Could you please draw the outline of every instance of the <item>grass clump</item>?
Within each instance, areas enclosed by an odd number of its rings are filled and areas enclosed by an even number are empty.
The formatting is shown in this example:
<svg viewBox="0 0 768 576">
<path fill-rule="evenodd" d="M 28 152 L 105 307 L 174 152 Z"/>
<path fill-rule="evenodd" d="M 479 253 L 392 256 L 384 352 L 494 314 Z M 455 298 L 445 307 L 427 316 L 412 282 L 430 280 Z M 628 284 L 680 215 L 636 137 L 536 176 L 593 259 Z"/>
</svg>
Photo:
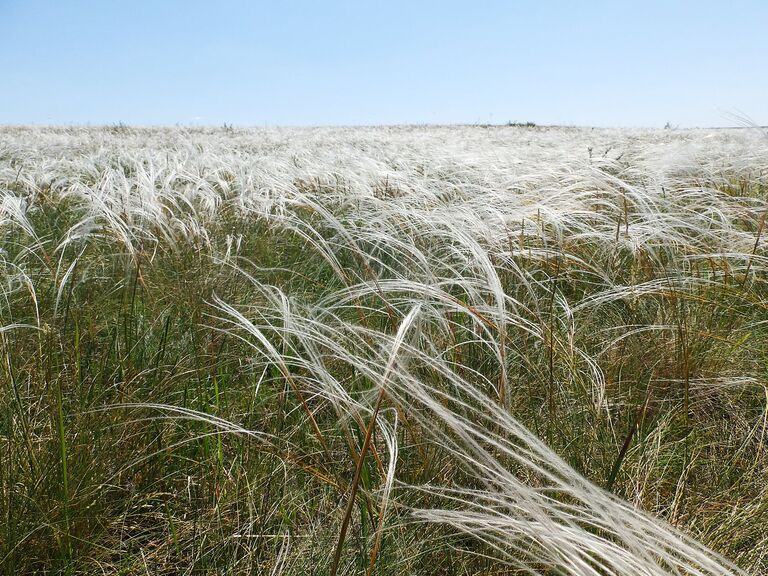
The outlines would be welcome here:
<svg viewBox="0 0 768 576">
<path fill-rule="evenodd" d="M 225 130 L 4 128 L 0 156 L 0 565 L 4 573 L 227 574 L 761 574 L 768 568 L 766 477 L 768 262 L 764 236 L 768 211 L 768 139 L 754 131 L 519 130 L 511 127 Z"/>
</svg>

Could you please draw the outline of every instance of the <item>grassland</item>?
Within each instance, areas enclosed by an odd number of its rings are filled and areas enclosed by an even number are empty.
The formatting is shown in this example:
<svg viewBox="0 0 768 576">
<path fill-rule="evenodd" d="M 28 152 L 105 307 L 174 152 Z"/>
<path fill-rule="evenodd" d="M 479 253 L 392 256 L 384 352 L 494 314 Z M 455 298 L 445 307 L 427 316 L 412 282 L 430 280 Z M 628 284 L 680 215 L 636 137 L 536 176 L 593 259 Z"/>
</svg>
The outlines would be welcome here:
<svg viewBox="0 0 768 576">
<path fill-rule="evenodd" d="M 106 128 L 0 128 L 0 571 L 5 574 L 366 574 L 719 575 L 768 573 L 768 248 L 768 137 L 759 130 L 601 130 L 519 127 L 448 127 L 227 130 Z"/>
</svg>

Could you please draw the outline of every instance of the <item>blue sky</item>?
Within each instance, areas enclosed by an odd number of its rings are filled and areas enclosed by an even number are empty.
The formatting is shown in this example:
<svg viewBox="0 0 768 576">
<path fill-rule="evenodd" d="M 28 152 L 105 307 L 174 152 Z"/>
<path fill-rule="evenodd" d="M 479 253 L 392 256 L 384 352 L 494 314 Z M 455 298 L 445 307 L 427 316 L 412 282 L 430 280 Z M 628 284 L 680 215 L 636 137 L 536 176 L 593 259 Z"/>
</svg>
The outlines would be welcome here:
<svg viewBox="0 0 768 576">
<path fill-rule="evenodd" d="M 292 1 L 98 0 L 0 0 L 0 124 L 149 124 L 322 125 L 533 121 L 537 123 L 606 126 L 721 126 L 735 123 L 729 114 L 742 114 L 761 124 L 768 124 L 768 1 L 717 2 L 629 1 L 465 1 Z"/>
</svg>

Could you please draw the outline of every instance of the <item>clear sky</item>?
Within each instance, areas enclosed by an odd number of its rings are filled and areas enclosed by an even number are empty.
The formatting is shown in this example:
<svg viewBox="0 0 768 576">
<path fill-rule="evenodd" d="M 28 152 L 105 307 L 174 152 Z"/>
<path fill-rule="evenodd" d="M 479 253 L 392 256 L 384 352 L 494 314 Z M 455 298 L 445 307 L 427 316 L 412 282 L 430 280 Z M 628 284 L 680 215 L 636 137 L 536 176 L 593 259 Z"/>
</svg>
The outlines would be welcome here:
<svg viewBox="0 0 768 576">
<path fill-rule="evenodd" d="M 729 114 L 743 114 L 760 124 L 768 124 L 768 0 L 740 1 L 502 1 L 397 1 L 93 0 L 0 0 L 0 124 L 105 124 L 304 125 L 429 123 L 503 123 L 508 121 L 603 126 L 718 126 L 735 124 Z"/>
</svg>

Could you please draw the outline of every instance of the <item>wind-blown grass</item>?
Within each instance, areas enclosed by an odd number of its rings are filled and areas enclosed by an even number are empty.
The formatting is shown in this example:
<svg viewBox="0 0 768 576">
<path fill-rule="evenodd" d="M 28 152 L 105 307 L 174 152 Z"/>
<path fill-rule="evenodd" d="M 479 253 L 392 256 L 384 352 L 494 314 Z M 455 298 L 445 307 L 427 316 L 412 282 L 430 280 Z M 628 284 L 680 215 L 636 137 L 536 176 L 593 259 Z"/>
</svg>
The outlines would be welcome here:
<svg viewBox="0 0 768 576">
<path fill-rule="evenodd" d="M 758 130 L 645 131 L 502 127 L 217 130 L 121 129 L 4 128 L 0 132 L 0 381 L 0 564 L 8 574 L 19 573 L 445 574 L 694 575 L 759 574 L 768 570 L 766 428 L 768 424 L 768 254 L 764 241 L 768 203 L 768 138 Z"/>
</svg>

